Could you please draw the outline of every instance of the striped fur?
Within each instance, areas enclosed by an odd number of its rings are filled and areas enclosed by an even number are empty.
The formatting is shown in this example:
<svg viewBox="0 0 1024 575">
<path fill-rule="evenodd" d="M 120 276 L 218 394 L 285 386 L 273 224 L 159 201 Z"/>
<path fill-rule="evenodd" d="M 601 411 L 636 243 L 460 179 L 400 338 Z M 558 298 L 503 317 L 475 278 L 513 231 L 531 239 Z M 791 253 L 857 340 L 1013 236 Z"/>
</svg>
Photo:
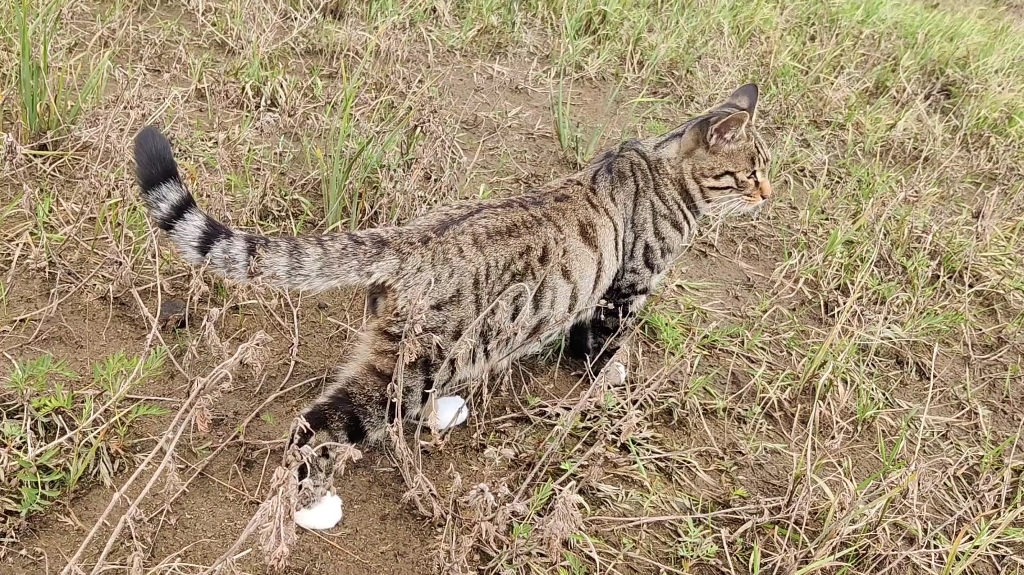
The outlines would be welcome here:
<svg viewBox="0 0 1024 575">
<path fill-rule="evenodd" d="M 725 102 L 668 133 L 647 139 L 627 141 L 600 155 L 583 170 L 516 197 L 465 202 L 439 208 L 402 226 L 314 237 L 267 237 L 235 232 L 202 212 L 180 179 L 168 142 L 155 128 L 144 128 L 136 138 L 135 156 L 142 195 L 156 224 L 165 231 L 186 259 L 236 281 L 256 280 L 283 287 L 314 290 L 353 285 L 369 289 L 372 315 L 334 384 L 306 410 L 293 440 L 299 442 L 380 440 L 396 416 L 415 417 L 430 396 L 484 374 L 506 368 L 514 359 L 540 350 L 544 344 L 567 334 L 567 352 L 573 357 L 600 365 L 615 351 L 615 335 L 630 328 L 638 311 L 674 259 L 686 245 L 702 215 L 720 216 L 755 210 L 772 194 L 767 178 L 769 154 L 753 128 L 758 90 L 752 83 L 737 89 Z M 401 397 L 388 397 L 397 368 L 401 373 Z"/>
<path fill-rule="evenodd" d="M 258 279 L 280 287 L 318 291 L 341 286 L 367 286 L 394 275 L 401 266 L 396 254 L 387 248 L 391 234 L 386 230 L 369 230 L 352 233 L 303 237 L 268 237 L 235 232 L 209 216 L 201 210 L 181 180 L 168 140 L 155 127 L 146 127 L 135 137 L 135 157 L 138 181 L 151 216 L 159 227 L 167 232 L 186 261 L 197 264 L 208 263 L 212 272 L 240 282 Z"/>
</svg>

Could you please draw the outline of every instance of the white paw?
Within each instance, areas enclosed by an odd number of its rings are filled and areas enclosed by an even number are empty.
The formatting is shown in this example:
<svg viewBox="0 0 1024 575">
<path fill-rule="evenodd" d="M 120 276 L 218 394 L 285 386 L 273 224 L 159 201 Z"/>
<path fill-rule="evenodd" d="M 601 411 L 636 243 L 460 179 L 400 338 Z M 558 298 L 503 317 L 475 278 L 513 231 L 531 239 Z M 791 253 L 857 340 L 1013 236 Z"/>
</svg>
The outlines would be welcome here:
<svg viewBox="0 0 1024 575">
<path fill-rule="evenodd" d="M 430 425 L 440 431 L 452 427 L 456 426 L 466 421 L 468 417 L 468 408 L 464 399 L 458 396 L 451 396 L 449 397 L 441 397 L 436 400 L 431 418 Z"/>
<path fill-rule="evenodd" d="M 311 530 L 322 530 L 331 529 L 339 523 L 342 517 L 342 502 L 339 496 L 329 493 L 317 502 L 294 513 L 294 521 L 298 526 Z"/>
<path fill-rule="evenodd" d="M 620 385 L 626 382 L 627 371 L 623 363 L 614 360 L 608 367 L 608 374 L 611 379 L 611 383 L 614 385 Z"/>
</svg>

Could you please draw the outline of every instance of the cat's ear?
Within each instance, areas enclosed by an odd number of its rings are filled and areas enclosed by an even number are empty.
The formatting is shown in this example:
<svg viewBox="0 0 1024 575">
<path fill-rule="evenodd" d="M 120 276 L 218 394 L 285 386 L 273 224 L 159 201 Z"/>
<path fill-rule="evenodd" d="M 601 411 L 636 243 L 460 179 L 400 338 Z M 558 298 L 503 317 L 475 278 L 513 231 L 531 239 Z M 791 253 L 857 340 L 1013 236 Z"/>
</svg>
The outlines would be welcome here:
<svg viewBox="0 0 1024 575">
<path fill-rule="evenodd" d="M 738 111 L 718 121 L 711 126 L 707 133 L 707 142 L 709 147 L 714 147 L 726 145 L 741 140 L 745 137 L 745 131 L 751 117 L 746 111 Z"/>
<path fill-rule="evenodd" d="M 757 85 L 753 83 L 748 83 L 738 88 L 727 98 L 721 107 L 728 107 L 745 111 L 749 116 L 751 120 L 755 117 L 759 91 Z"/>
</svg>

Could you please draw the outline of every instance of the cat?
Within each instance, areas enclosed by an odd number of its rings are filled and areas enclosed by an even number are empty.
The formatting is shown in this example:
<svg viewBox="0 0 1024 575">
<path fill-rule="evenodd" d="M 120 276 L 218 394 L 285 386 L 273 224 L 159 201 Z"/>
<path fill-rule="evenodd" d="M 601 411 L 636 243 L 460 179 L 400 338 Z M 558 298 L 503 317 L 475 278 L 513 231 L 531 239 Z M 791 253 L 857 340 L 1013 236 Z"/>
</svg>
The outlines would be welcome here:
<svg viewBox="0 0 1024 575">
<path fill-rule="evenodd" d="M 276 286 L 315 292 L 342 286 L 366 288 L 369 318 L 333 384 L 303 412 L 290 441 L 297 446 L 334 442 L 376 442 L 385 437 L 391 421 L 424 417 L 437 429 L 464 421 L 467 407 L 459 396 L 437 396 L 481 376 L 507 369 L 512 362 L 566 335 L 565 353 L 599 373 L 618 348 L 620 337 L 636 324 L 638 311 L 694 233 L 701 216 L 756 212 L 773 195 L 767 176 L 771 157 L 754 126 L 759 87 L 746 83 L 717 106 L 660 136 L 625 141 L 602 153 L 581 170 L 518 196 L 466 201 L 439 207 L 401 226 L 301 237 L 269 237 L 234 231 L 202 212 L 181 179 L 168 140 L 151 125 L 136 134 L 134 151 L 138 183 L 152 219 L 169 237 L 186 260 L 236 282 L 258 281 Z M 393 380 L 401 381 L 401 398 L 388 395 Z M 313 470 L 301 468 L 300 479 Z"/>
</svg>

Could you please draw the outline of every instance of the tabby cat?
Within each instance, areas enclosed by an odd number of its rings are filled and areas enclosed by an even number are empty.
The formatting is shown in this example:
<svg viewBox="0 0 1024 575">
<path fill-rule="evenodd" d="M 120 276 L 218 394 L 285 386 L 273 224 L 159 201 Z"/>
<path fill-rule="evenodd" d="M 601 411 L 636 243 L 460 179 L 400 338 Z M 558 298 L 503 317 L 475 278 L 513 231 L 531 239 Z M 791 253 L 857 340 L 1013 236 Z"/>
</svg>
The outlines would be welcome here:
<svg viewBox="0 0 1024 575">
<path fill-rule="evenodd" d="M 336 381 L 305 410 L 291 440 L 298 444 L 374 441 L 384 438 L 388 424 L 398 418 L 426 417 L 434 427 L 446 427 L 466 418 L 462 398 L 434 396 L 487 373 L 505 370 L 514 359 L 539 351 L 547 343 L 566 334 L 568 356 L 589 362 L 596 374 L 616 350 L 616 337 L 634 324 L 636 315 L 674 258 L 682 251 L 702 214 L 722 215 L 755 211 L 772 195 L 767 176 L 770 156 L 753 127 L 759 88 L 749 83 L 735 90 L 722 104 L 663 135 L 624 142 L 598 156 L 581 171 L 515 197 L 467 201 L 435 209 L 401 226 L 305 237 L 268 237 L 234 231 L 202 212 L 181 179 L 168 141 L 155 127 L 145 127 L 135 138 L 135 161 L 143 198 L 157 226 L 166 231 L 185 259 L 238 282 L 259 281 L 280 287 L 316 291 L 345 286 L 367 288 L 370 316 Z M 401 381 L 401 398 L 388 395 L 392 379 Z"/>
</svg>

